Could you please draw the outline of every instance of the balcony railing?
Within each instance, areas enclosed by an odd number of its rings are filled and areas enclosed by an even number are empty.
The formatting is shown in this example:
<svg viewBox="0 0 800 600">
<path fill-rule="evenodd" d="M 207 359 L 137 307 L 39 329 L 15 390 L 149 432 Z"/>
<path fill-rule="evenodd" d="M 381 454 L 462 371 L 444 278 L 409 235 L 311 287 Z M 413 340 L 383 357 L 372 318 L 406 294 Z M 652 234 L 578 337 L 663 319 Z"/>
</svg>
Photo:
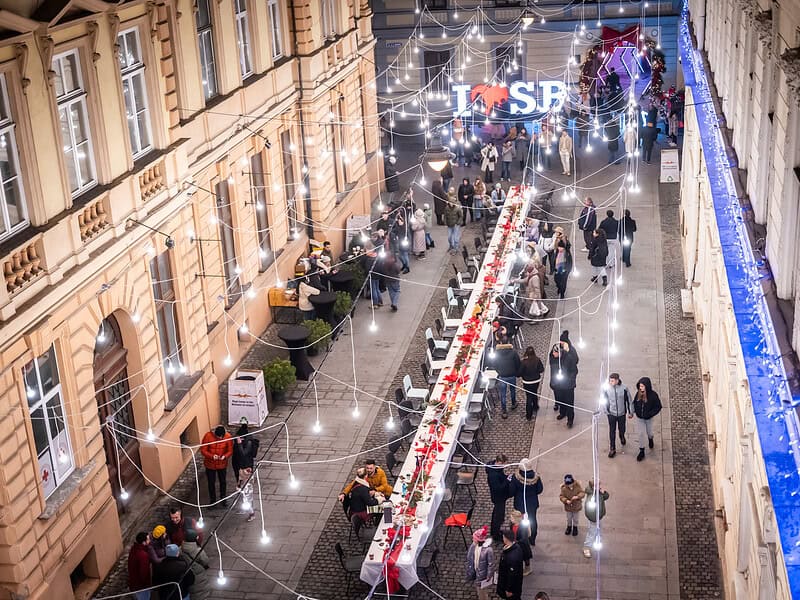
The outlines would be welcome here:
<svg viewBox="0 0 800 600">
<path fill-rule="evenodd" d="M 141 200 L 145 202 L 160 192 L 166 186 L 164 161 L 161 160 L 143 171 L 139 176 L 139 184 Z"/>
<path fill-rule="evenodd" d="M 108 216 L 103 204 L 103 197 L 83 209 L 78 215 L 78 225 L 80 233 L 81 241 L 86 242 L 109 225 Z"/>
<path fill-rule="evenodd" d="M 22 290 L 38 276 L 43 271 L 40 267 L 41 260 L 37 246 L 39 245 L 41 238 L 39 237 L 16 250 L 7 256 L 3 263 L 3 270 L 8 294 L 12 295 Z"/>
</svg>

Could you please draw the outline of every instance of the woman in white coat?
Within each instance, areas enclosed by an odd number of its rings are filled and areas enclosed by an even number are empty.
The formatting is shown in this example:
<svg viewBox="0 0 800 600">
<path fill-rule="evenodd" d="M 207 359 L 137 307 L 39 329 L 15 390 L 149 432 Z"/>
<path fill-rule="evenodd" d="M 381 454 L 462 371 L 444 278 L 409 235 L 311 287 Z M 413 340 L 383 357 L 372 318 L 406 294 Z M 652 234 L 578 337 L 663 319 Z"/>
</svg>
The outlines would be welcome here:
<svg viewBox="0 0 800 600">
<path fill-rule="evenodd" d="M 484 183 L 493 183 L 493 175 L 499 156 L 497 149 L 491 141 L 481 149 L 481 153 L 482 159 L 481 168 L 484 173 Z"/>
<path fill-rule="evenodd" d="M 412 232 L 412 252 L 419 258 L 424 258 L 427 245 L 426 240 L 426 223 L 425 212 L 421 209 L 417 209 L 410 221 L 410 224 Z"/>
</svg>

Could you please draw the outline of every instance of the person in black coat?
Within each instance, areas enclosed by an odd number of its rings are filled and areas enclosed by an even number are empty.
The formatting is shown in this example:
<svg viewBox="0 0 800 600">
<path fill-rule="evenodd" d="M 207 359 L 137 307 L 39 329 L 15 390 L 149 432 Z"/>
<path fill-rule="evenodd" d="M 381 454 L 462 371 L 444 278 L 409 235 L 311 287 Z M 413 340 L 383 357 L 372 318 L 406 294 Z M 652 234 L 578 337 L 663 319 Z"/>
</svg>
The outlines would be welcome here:
<svg viewBox="0 0 800 600">
<path fill-rule="evenodd" d="M 591 280 L 593 283 L 597 281 L 598 277 L 602 277 L 602 285 L 606 286 L 608 282 L 605 269 L 607 264 L 609 250 L 604 231 L 601 229 L 596 229 L 593 233 L 592 241 L 589 250 L 588 256 L 592 269 L 592 275 Z"/>
<path fill-rule="evenodd" d="M 609 154 L 608 164 L 617 163 L 618 159 L 619 146 L 620 130 L 618 117 L 614 117 L 605 127 L 604 129 L 607 140 L 607 146 Z"/>
<path fill-rule="evenodd" d="M 523 357 L 520 363 L 519 377 L 522 379 L 522 385 L 526 395 L 526 420 L 531 421 L 533 416 L 534 412 L 538 411 L 538 390 L 544 371 L 544 366 L 532 346 L 528 346 L 525 350 Z"/>
<path fill-rule="evenodd" d="M 374 497 L 375 491 L 370 489 L 370 485 L 366 477 L 366 470 L 362 467 L 357 470 L 353 485 L 347 497 L 349 512 L 349 517 L 357 533 L 364 524 L 369 520 L 368 507 L 378 505 L 378 499 Z"/>
<path fill-rule="evenodd" d="M 166 546 L 166 557 L 160 562 L 153 565 L 152 585 L 157 586 L 164 586 L 159 593 L 160 600 L 181 600 L 187 596 L 195 580 L 195 575 L 189 567 L 189 561 L 181 555 L 180 548 L 173 543 Z M 178 587 L 164 584 L 178 583 Z"/>
<path fill-rule="evenodd" d="M 239 470 L 246 468 L 253 468 L 259 447 L 259 440 L 248 434 L 248 426 L 245 422 L 239 428 L 236 433 L 232 458 L 232 463 L 235 481 L 239 482 Z"/>
<path fill-rule="evenodd" d="M 447 195 L 441 181 L 438 179 L 434 179 L 431 186 L 431 193 L 433 197 L 434 207 L 434 211 L 436 218 L 437 225 L 444 225 L 444 215 L 447 199 L 446 201 Z"/>
<path fill-rule="evenodd" d="M 579 355 L 569 340 L 569 332 L 565 330 L 561 333 L 560 341 L 552 347 L 549 358 L 550 374 L 550 386 L 554 393 L 555 404 L 554 409 L 559 411 L 558 420 L 566 418 L 568 427 L 572 427 L 574 419 L 574 393 L 578 372 Z"/>
<path fill-rule="evenodd" d="M 630 259 L 632 246 L 634 241 L 634 234 L 637 230 L 636 221 L 631 217 L 629 209 L 625 209 L 623 218 L 620 224 L 620 229 L 622 248 L 622 259 L 626 267 L 630 267 L 631 263 Z"/>
<path fill-rule="evenodd" d="M 619 220 L 614 217 L 614 211 L 610 209 L 606 211 L 606 217 L 600 222 L 599 229 L 603 230 L 607 241 L 615 240 L 617 239 L 620 226 Z"/>
<path fill-rule="evenodd" d="M 497 456 L 495 460 L 488 462 L 486 466 L 487 480 L 490 493 L 490 497 L 493 507 L 490 529 L 490 534 L 495 541 L 501 541 L 501 528 L 505 519 L 505 508 L 507 499 L 510 497 L 509 490 L 509 482 L 503 467 L 508 461 L 507 456 L 501 453 Z"/>
<path fill-rule="evenodd" d="M 500 556 L 498 571 L 498 579 L 496 591 L 500 599 L 517 600 L 521 599 L 523 579 L 523 565 L 524 561 L 523 552 L 519 544 L 514 541 L 515 533 L 509 529 L 504 529 L 502 533 L 503 543 L 503 547 Z"/>
<path fill-rule="evenodd" d="M 584 206 L 581 211 L 578 221 L 579 228 L 583 233 L 586 250 L 590 247 L 593 232 L 597 227 L 597 217 L 596 208 L 591 197 L 586 197 L 584 201 Z"/>
<path fill-rule="evenodd" d="M 508 337 L 504 337 L 494 350 L 495 353 L 489 364 L 497 371 L 497 384 L 499 391 L 502 412 L 501 414 L 503 418 L 507 418 L 507 408 L 506 401 L 507 391 L 510 387 L 511 408 L 515 410 L 517 406 L 516 395 L 516 379 L 520 369 L 520 358 L 513 346 L 509 341 Z"/>
<path fill-rule="evenodd" d="M 462 183 L 458 186 L 457 195 L 459 202 L 462 207 L 462 215 L 463 224 L 467 225 L 467 218 L 468 214 L 472 214 L 473 220 L 474 222 L 474 215 L 471 209 L 475 192 L 473 186 L 468 178 L 463 178 Z"/>
<path fill-rule="evenodd" d="M 643 151 L 643 162 L 646 164 L 650 164 L 652 159 L 652 151 L 658 134 L 658 130 L 655 126 L 651 126 L 648 122 L 648 125 L 640 130 L 641 132 Z"/>
<path fill-rule="evenodd" d="M 529 519 L 530 543 L 534 547 L 538 531 L 538 525 L 536 516 L 539 505 L 539 496 L 543 490 L 543 484 L 540 477 L 533 469 L 533 461 L 527 458 L 520 461 L 519 470 L 509 478 L 509 493 L 513 498 L 513 507 Z"/>
<path fill-rule="evenodd" d="M 638 421 L 639 443 L 640 449 L 637 457 L 637 461 L 642 461 L 645 457 L 645 436 L 647 439 L 650 450 L 654 448 L 653 429 L 653 418 L 660 413 L 662 406 L 659 396 L 652 388 L 651 380 L 647 377 L 641 377 L 637 383 L 636 390 L 633 401 L 633 411 Z"/>
</svg>

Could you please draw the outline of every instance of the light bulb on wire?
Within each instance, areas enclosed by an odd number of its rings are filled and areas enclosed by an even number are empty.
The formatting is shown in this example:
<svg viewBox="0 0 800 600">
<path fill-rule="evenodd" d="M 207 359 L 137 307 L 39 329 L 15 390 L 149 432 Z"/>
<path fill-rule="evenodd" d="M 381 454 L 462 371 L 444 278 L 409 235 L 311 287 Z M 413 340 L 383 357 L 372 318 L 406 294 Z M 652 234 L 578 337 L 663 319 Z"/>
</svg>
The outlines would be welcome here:
<svg viewBox="0 0 800 600">
<path fill-rule="evenodd" d="M 220 569 L 218 573 L 217 582 L 218 586 L 223 586 L 226 584 L 227 580 L 222 569 Z"/>
<path fill-rule="evenodd" d="M 261 544 L 266 545 L 270 543 L 271 541 L 270 537 L 267 535 L 266 531 L 262 529 L 260 539 Z"/>
<path fill-rule="evenodd" d="M 321 431 L 321 425 L 319 420 L 316 420 L 312 428 L 313 432 L 316 433 L 320 433 Z"/>
<path fill-rule="evenodd" d="M 290 476 L 290 482 L 289 484 L 292 489 L 297 489 L 299 486 L 299 482 L 296 477 L 292 473 Z"/>
<path fill-rule="evenodd" d="M 155 441 L 155 435 L 152 429 L 153 428 L 148 428 L 148 430 L 146 434 L 146 441 L 151 442 Z"/>
<path fill-rule="evenodd" d="M 127 492 L 125 488 L 121 488 L 120 491 L 119 498 L 124 501 L 128 499 L 130 496 L 128 492 Z"/>
</svg>

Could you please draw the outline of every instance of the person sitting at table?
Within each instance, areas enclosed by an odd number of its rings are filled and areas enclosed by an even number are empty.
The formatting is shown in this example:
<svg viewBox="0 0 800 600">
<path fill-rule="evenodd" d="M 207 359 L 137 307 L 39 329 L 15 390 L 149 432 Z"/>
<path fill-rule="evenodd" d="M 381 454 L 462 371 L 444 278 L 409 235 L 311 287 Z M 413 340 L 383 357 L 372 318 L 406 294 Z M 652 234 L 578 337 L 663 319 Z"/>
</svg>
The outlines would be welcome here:
<svg viewBox="0 0 800 600">
<path fill-rule="evenodd" d="M 331 241 L 324 241 L 323 244 L 323 248 L 321 252 L 322 258 L 326 257 L 330 260 L 327 261 L 329 264 L 332 263 L 333 257 Z"/>
<path fill-rule="evenodd" d="M 307 278 L 305 278 L 300 281 L 298 288 L 298 309 L 302 312 L 304 319 L 310 320 L 314 318 L 315 313 L 313 304 L 310 301 L 310 296 L 316 295 L 320 294 L 320 289 L 311 285 Z"/>
<path fill-rule="evenodd" d="M 362 526 L 366 524 L 369 519 L 368 507 L 378 505 L 381 500 L 379 495 L 375 491 L 370 489 L 370 485 L 366 478 L 366 469 L 362 467 L 358 469 L 354 480 L 350 486 L 350 490 L 347 495 L 349 502 L 349 517 L 357 534 Z"/>
<path fill-rule="evenodd" d="M 366 459 L 364 468 L 365 472 L 365 477 L 368 482 L 370 488 L 388 498 L 393 492 L 392 486 L 388 485 L 388 480 L 384 470 L 376 464 L 374 459 Z M 355 480 L 347 485 L 339 496 L 339 500 L 343 501 L 346 494 L 348 494 L 355 482 Z"/>
</svg>

